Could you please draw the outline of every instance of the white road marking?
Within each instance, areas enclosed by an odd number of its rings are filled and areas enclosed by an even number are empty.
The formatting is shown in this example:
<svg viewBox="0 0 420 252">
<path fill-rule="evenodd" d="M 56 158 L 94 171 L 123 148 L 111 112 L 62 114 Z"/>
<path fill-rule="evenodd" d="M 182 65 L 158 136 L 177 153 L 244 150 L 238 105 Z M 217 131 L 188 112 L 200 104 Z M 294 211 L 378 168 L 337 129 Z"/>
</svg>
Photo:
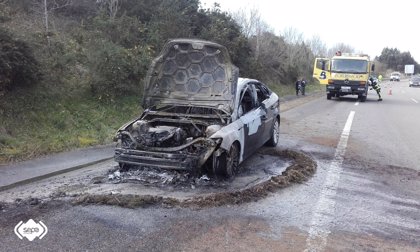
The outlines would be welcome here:
<svg viewBox="0 0 420 252">
<path fill-rule="evenodd" d="M 329 227 L 334 219 L 335 203 L 334 199 L 342 171 L 342 165 L 344 158 L 350 133 L 352 123 L 355 115 L 355 111 L 351 111 L 348 117 L 340 138 L 334 157 L 328 169 L 325 181 L 321 191 L 320 196 L 314 210 L 309 231 L 309 235 L 306 241 L 306 252 L 311 251 L 323 251 L 327 244 L 327 239 L 330 232 Z"/>
<path fill-rule="evenodd" d="M 418 101 L 413 98 L 411 98 L 412 101 L 416 103 L 420 103 Z"/>
<path fill-rule="evenodd" d="M 359 104 L 359 102 L 357 102 L 356 101 L 355 106 L 358 106 Z"/>
</svg>

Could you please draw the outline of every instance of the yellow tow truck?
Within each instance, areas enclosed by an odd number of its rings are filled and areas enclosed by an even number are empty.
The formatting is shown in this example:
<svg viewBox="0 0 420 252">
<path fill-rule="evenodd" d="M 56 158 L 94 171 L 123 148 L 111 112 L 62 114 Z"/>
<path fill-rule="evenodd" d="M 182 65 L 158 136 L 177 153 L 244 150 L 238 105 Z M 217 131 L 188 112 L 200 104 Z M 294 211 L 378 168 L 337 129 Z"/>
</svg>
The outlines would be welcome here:
<svg viewBox="0 0 420 252">
<path fill-rule="evenodd" d="M 349 95 L 358 95 L 358 99 L 362 102 L 366 101 L 369 85 L 369 77 L 374 70 L 374 64 L 370 60 L 369 56 L 364 54 L 343 54 L 339 52 L 331 58 L 315 58 L 313 77 L 319 80 L 320 84 L 326 85 L 327 99 L 329 100 L 333 97 L 339 98 L 340 96 Z"/>
</svg>

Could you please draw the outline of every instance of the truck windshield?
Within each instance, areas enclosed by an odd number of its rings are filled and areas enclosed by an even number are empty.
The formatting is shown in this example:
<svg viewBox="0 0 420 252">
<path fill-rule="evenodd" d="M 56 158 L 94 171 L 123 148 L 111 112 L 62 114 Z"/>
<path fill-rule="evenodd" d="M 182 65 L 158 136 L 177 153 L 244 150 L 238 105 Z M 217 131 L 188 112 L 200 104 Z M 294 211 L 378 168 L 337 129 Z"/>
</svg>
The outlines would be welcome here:
<svg viewBox="0 0 420 252">
<path fill-rule="evenodd" d="M 366 60 L 362 60 L 344 59 L 333 59 L 331 65 L 331 72 L 342 73 L 367 73 L 368 63 Z"/>
</svg>

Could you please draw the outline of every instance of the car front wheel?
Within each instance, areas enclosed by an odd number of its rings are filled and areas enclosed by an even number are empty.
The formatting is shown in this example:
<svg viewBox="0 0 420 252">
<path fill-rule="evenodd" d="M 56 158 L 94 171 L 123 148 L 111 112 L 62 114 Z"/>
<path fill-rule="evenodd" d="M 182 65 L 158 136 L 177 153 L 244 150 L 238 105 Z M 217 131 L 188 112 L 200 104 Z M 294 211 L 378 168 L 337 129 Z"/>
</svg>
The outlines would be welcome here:
<svg viewBox="0 0 420 252">
<path fill-rule="evenodd" d="M 237 173 L 239 169 L 240 149 L 239 145 L 237 143 L 233 143 L 229 151 L 224 151 L 218 158 L 217 162 L 214 167 L 214 174 L 221 177 L 225 178 L 229 178 L 233 176 Z"/>
</svg>

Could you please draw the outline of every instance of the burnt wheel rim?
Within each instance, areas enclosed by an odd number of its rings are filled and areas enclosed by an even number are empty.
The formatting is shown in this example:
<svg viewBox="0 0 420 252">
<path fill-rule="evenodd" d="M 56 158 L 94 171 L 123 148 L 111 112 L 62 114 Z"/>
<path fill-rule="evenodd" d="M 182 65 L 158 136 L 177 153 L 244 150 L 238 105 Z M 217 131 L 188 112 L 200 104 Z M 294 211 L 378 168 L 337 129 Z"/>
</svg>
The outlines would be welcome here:
<svg viewBox="0 0 420 252">
<path fill-rule="evenodd" d="M 227 156 L 227 165 L 226 170 L 227 168 L 227 174 L 230 176 L 235 174 L 236 173 L 237 173 L 239 165 L 239 149 L 237 145 L 235 144 L 234 143 L 231 147 L 229 152 Z"/>
<path fill-rule="evenodd" d="M 273 139 L 275 144 L 279 143 L 278 142 L 279 136 L 280 135 L 279 128 L 279 124 L 278 120 L 275 120 L 273 128 Z"/>
</svg>

